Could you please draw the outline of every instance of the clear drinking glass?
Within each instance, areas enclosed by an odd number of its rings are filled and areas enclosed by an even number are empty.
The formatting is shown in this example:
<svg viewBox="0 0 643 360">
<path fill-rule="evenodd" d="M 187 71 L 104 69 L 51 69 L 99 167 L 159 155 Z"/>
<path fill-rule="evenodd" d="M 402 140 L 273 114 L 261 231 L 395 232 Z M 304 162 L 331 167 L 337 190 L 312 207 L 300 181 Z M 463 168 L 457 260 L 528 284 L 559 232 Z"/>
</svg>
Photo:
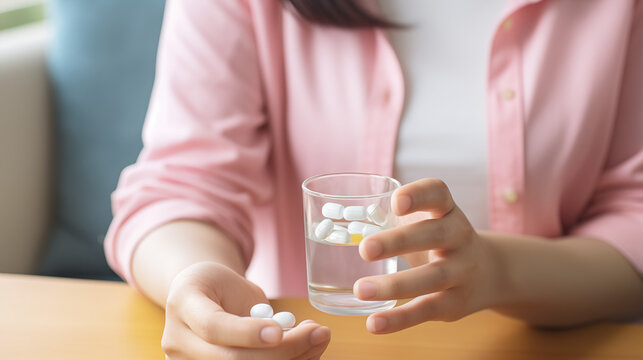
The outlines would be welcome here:
<svg viewBox="0 0 643 360">
<path fill-rule="evenodd" d="M 309 301 L 316 308 L 324 312 L 340 315 L 366 315 L 391 308 L 396 304 L 396 300 L 378 301 L 362 301 L 355 297 L 352 290 L 354 282 L 361 277 L 393 273 L 397 271 L 397 258 L 391 258 L 368 263 L 360 257 L 358 249 L 359 242 L 366 236 L 378 231 L 396 226 L 397 220 L 390 208 L 392 192 L 401 185 L 397 180 L 386 176 L 358 173 L 338 173 L 316 176 L 306 179 L 302 184 L 304 209 L 306 257 Z"/>
</svg>

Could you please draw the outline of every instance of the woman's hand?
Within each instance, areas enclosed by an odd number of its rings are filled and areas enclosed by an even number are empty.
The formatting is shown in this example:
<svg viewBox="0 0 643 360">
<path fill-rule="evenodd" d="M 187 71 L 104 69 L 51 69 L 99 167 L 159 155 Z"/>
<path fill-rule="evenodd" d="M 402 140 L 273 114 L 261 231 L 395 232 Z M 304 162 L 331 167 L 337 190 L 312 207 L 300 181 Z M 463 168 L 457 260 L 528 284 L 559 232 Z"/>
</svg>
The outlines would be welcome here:
<svg viewBox="0 0 643 360">
<path fill-rule="evenodd" d="M 310 320 L 305 321 L 285 333 L 276 322 L 266 319 L 249 318 L 249 310 L 256 303 L 268 303 L 267 298 L 260 288 L 225 266 L 212 262 L 201 262 L 188 267 L 177 275 L 172 283 L 166 305 L 166 321 L 161 346 L 169 359 L 318 359 L 326 348 L 330 340 L 330 330 Z"/>
<path fill-rule="evenodd" d="M 367 320 L 367 329 L 373 333 L 390 333 L 431 320 L 453 321 L 492 305 L 496 287 L 491 250 L 473 228 L 466 217 L 454 202 L 447 186 L 439 179 L 424 179 L 406 185 L 398 189 L 392 197 L 392 207 L 396 215 L 401 216 L 417 212 L 425 212 L 429 215 L 423 220 L 407 225 L 401 226 L 369 236 L 360 243 L 359 251 L 364 260 L 373 261 L 400 255 L 404 256 L 413 268 L 393 274 L 368 277 L 358 280 L 354 286 L 354 292 L 361 300 L 381 300 L 415 298 L 409 302 L 392 309 L 371 315 Z"/>
</svg>

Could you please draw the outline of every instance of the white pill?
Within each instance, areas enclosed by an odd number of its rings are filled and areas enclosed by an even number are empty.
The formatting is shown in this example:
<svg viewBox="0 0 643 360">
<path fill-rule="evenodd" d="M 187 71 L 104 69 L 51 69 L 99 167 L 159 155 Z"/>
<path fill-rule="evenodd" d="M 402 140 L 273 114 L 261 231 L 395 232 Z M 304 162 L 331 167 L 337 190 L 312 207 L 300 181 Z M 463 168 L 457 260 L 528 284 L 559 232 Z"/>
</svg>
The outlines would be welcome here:
<svg viewBox="0 0 643 360">
<path fill-rule="evenodd" d="M 358 234 L 362 234 L 363 229 L 367 224 L 362 222 L 354 221 L 348 224 L 348 231 L 351 235 Z"/>
<path fill-rule="evenodd" d="M 276 314 L 275 313 L 273 317 L 272 315 L 272 320 L 276 321 L 283 328 L 281 329 L 285 329 L 292 328 L 295 324 L 296 320 L 294 315 L 292 313 L 288 312 L 280 312 Z"/>
<path fill-rule="evenodd" d="M 340 225 L 335 224 L 333 228 L 333 230 L 348 231 L 348 229 L 347 228 Z"/>
<path fill-rule="evenodd" d="M 268 319 L 272 318 L 273 314 L 273 309 L 269 304 L 261 303 L 260 303 L 253 306 L 250 311 L 250 316 L 254 318 L 268 318 Z"/>
<path fill-rule="evenodd" d="M 362 230 L 362 234 L 364 238 L 368 236 L 376 233 L 381 231 L 382 229 L 378 226 L 373 225 L 369 224 L 366 224 Z"/>
<path fill-rule="evenodd" d="M 326 241 L 331 243 L 338 244 L 348 244 L 350 241 L 350 235 L 348 231 L 340 230 L 334 230 L 326 239 Z"/>
<path fill-rule="evenodd" d="M 315 235 L 316 239 L 321 240 L 322 240 L 329 236 L 332 232 L 334 227 L 334 223 L 329 219 L 325 219 L 319 223 L 315 229 Z"/>
<path fill-rule="evenodd" d="M 342 219 L 344 209 L 343 205 L 335 203 L 327 203 L 323 205 L 322 210 L 322 215 L 325 217 L 333 219 Z"/>
<path fill-rule="evenodd" d="M 358 221 L 367 219 L 367 212 L 365 207 L 363 206 L 349 206 L 344 208 L 343 215 L 344 219 L 351 221 Z"/>
<path fill-rule="evenodd" d="M 386 220 L 386 214 L 383 209 L 376 204 L 371 204 L 373 205 L 368 206 L 367 210 L 368 218 L 370 221 L 376 224 L 381 226 L 385 224 Z"/>
</svg>

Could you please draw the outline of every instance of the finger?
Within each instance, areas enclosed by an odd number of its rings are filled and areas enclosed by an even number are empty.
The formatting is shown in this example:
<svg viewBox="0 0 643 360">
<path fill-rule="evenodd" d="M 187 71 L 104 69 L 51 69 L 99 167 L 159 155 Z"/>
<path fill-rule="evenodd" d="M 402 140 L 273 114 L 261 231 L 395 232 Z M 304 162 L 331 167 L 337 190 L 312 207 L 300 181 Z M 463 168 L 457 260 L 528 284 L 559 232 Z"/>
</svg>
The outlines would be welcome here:
<svg viewBox="0 0 643 360">
<path fill-rule="evenodd" d="M 172 340 L 165 341 L 162 345 L 164 351 L 169 359 L 235 359 L 240 357 L 236 357 L 237 348 L 219 346 L 207 342 L 195 334 L 187 326 L 183 325 L 183 329 L 181 332 L 173 331 L 173 335 Z M 165 340 L 165 332 L 162 340 Z"/>
<path fill-rule="evenodd" d="M 369 316 L 366 323 L 367 328 L 371 333 L 378 334 L 383 334 L 390 333 L 414 326 L 430 320 L 453 321 L 460 319 L 467 313 L 466 308 L 466 300 L 460 293 L 460 288 L 455 288 L 419 297 L 414 299 L 407 303 L 389 310 L 383 311 Z"/>
<path fill-rule="evenodd" d="M 323 353 L 327 347 L 328 344 L 326 344 L 322 346 L 317 346 L 310 349 L 310 350 L 303 354 L 292 359 L 293 360 L 303 360 L 318 359 Z"/>
<path fill-rule="evenodd" d="M 254 360 L 255 359 L 270 360 L 297 359 L 313 349 L 312 354 L 313 357 L 316 351 L 324 350 L 319 348 L 330 341 L 330 330 L 315 323 L 309 323 L 304 325 L 299 325 L 286 333 L 282 342 L 277 347 L 265 349 L 236 349 L 237 358 Z"/>
<path fill-rule="evenodd" d="M 167 359 L 176 359 L 182 355 L 183 348 L 185 345 L 186 337 L 191 333 L 185 324 L 167 316 L 161 341 L 161 347 Z"/>
<path fill-rule="evenodd" d="M 297 357 L 293 360 L 298 360 L 319 359 L 323 353 L 326 349 L 330 341 L 330 329 L 324 326 L 313 331 L 310 338 L 315 338 L 314 343 L 320 343 L 311 348 L 307 352 Z"/>
<path fill-rule="evenodd" d="M 325 343 L 325 344 L 313 347 L 308 351 L 300 356 L 296 357 L 291 360 L 303 360 L 320 359 L 320 358 L 326 349 L 329 343 Z"/>
<path fill-rule="evenodd" d="M 472 266 L 467 262 L 457 259 L 461 256 L 456 255 L 448 260 L 441 260 L 392 274 L 373 276 L 362 278 L 355 282 L 353 289 L 354 294 L 361 300 L 380 300 L 403 299 L 424 295 L 448 289 L 457 286 L 462 283 L 467 276 L 472 270 Z"/>
<path fill-rule="evenodd" d="M 367 261 L 373 261 L 414 252 L 436 249 L 453 250 L 460 247 L 470 239 L 474 230 L 460 210 L 456 209 L 444 218 L 423 220 L 415 223 L 386 230 L 369 236 L 362 240 L 359 245 L 359 251 L 362 258 Z"/>
<path fill-rule="evenodd" d="M 392 209 L 397 216 L 402 216 L 417 211 L 427 211 L 435 218 L 441 218 L 450 212 L 455 206 L 450 192 L 446 184 L 441 180 L 433 178 L 426 178 L 408 184 L 401 187 L 396 190 L 392 197 Z"/>
<path fill-rule="evenodd" d="M 323 352 L 330 340 L 331 334 L 329 328 L 315 323 L 309 323 L 295 327 L 286 333 L 282 342 L 278 347 L 269 350 L 270 359 L 295 359 L 304 355 L 310 352 L 312 358 L 319 351 Z"/>
<path fill-rule="evenodd" d="M 298 324 L 300 325 L 304 325 L 309 323 L 313 323 L 313 324 L 317 323 L 315 321 L 310 319 L 307 319 L 302 321 Z"/>
<path fill-rule="evenodd" d="M 329 332 L 328 328 L 322 327 L 317 324 L 307 324 L 292 329 L 284 336 L 284 340 L 277 347 L 260 349 L 254 348 L 231 347 L 215 345 L 207 342 L 192 332 L 186 327 L 187 331 L 176 337 L 174 348 L 179 350 L 173 352 L 174 356 L 180 358 L 213 359 L 220 359 L 224 360 L 228 359 L 269 360 L 295 359 L 313 349 L 312 356 L 315 356 L 316 351 L 324 351 L 318 347 L 323 346 L 324 343 L 316 344 L 311 343 L 312 335 L 317 330 L 321 328 L 326 328 L 321 332 Z M 329 339 L 323 339 L 327 343 Z"/>
<path fill-rule="evenodd" d="M 203 293 L 196 292 L 184 300 L 179 311 L 187 326 L 197 335 L 207 342 L 218 345 L 244 347 L 268 347 L 278 345 L 282 339 L 283 331 L 277 323 L 269 319 L 262 319 L 246 317 L 241 317 L 225 312 L 222 308 Z"/>
</svg>

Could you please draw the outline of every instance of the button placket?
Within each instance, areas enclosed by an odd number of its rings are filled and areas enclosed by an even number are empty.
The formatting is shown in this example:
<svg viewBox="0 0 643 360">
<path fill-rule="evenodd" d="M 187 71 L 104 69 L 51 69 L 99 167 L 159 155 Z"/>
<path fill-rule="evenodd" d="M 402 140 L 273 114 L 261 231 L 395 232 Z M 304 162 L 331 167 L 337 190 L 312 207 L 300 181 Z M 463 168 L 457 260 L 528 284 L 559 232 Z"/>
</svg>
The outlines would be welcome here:
<svg viewBox="0 0 643 360">
<path fill-rule="evenodd" d="M 512 89 L 505 89 L 501 91 L 501 95 L 503 99 L 507 101 L 512 100 L 514 99 L 515 95 L 515 91 Z"/>
<path fill-rule="evenodd" d="M 503 192 L 503 200 L 508 204 L 513 204 L 517 202 L 518 200 L 518 195 L 517 191 L 513 188 L 505 188 Z"/>
<path fill-rule="evenodd" d="M 514 20 L 515 14 L 511 14 L 500 26 L 494 38 L 490 55 L 489 67 L 488 102 L 488 115 L 490 160 L 489 165 L 490 173 L 490 214 L 491 228 L 497 231 L 518 232 L 523 230 L 524 204 L 520 196 L 524 191 L 524 116 L 522 110 L 521 93 L 522 89 L 521 76 L 521 58 Z"/>
</svg>

